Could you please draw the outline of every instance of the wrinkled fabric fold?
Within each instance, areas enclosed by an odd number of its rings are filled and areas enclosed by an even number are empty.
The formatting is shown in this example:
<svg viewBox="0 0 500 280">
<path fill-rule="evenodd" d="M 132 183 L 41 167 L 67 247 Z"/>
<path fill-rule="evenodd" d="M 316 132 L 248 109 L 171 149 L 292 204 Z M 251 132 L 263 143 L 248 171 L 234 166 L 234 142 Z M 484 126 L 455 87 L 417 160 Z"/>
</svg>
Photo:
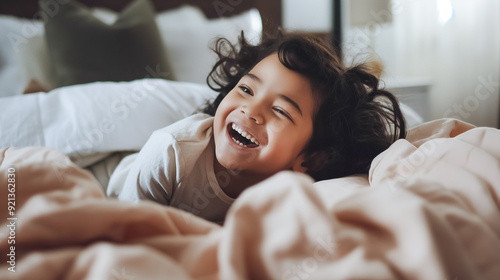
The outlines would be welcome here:
<svg viewBox="0 0 500 280">
<path fill-rule="evenodd" d="M 0 219 L 1 279 L 406 279 L 500 279 L 500 131 L 492 128 L 476 128 L 455 120 L 441 120 L 424 124 L 411 131 L 407 140 L 399 140 L 373 160 L 369 173 L 313 183 L 308 176 L 290 172 L 282 172 L 245 191 L 230 208 L 223 227 L 209 222 L 183 211 L 148 201 L 129 203 L 106 198 L 99 184 L 90 173 L 76 166 L 62 153 L 45 148 L 5 148 L 0 151 Z M 15 244 L 9 244 L 10 232 L 7 207 L 8 195 L 8 174 L 15 169 Z M 11 272 L 8 253 L 12 251 L 10 245 L 15 247 L 15 272 Z"/>
</svg>

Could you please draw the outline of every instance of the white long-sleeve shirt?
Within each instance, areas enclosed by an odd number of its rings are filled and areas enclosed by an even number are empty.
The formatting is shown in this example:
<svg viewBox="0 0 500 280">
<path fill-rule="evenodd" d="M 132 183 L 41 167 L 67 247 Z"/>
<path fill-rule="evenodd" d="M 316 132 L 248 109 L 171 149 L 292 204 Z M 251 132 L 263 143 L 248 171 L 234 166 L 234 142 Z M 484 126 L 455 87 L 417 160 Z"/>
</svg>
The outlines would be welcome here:
<svg viewBox="0 0 500 280">
<path fill-rule="evenodd" d="M 133 154 L 123 159 L 111 176 L 107 192 L 110 197 L 117 197 L 121 200 L 136 201 L 143 199 L 147 199 L 188 211 L 205 219 L 216 222 L 222 222 L 229 207 L 235 199 L 226 195 L 219 185 L 213 168 L 214 156 L 214 145 L 212 129 L 213 117 L 205 114 L 197 114 L 154 132 L 139 153 Z"/>
</svg>

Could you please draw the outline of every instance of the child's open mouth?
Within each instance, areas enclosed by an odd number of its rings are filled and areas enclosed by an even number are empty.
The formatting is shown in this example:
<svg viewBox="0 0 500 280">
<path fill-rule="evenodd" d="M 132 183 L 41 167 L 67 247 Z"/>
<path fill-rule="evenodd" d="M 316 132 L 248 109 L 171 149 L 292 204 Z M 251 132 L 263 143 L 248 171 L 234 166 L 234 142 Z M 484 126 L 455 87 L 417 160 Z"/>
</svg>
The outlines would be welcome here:
<svg viewBox="0 0 500 280">
<path fill-rule="evenodd" d="M 254 148 L 259 146 L 259 142 L 256 140 L 254 136 L 243 130 L 234 123 L 230 123 L 227 128 L 229 135 L 230 135 L 233 141 L 241 146 L 249 148 Z"/>
</svg>

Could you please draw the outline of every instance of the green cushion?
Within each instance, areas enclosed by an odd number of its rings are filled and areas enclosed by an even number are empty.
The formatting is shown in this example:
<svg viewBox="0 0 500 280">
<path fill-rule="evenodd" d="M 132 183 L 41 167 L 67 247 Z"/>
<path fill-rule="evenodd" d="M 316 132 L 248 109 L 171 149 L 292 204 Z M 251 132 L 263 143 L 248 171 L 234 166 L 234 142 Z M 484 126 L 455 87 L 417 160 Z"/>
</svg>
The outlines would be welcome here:
<svg viewBox="0 0 500 280">
<path fill-rule="evenodd" d="M 128 81 L 147 77 L 164 78 L 169 78 L 169 71 L 165 52 L 155 19 L 155 12 L 151 3 L 147 0 L 135 0 L 123 10 L 114 24 L 109 25 L 94 17 L 87 7 L 75 1 L 71 1 L 59 5 L 58 10 L 53 16 L 48 16 L 45 25 L 45 34 L 50 57 L 57 85 L 62 86 L 99 81 Z M 39 0 L 41 10 L 53 4 L 53 0 Z"/>
</svg>

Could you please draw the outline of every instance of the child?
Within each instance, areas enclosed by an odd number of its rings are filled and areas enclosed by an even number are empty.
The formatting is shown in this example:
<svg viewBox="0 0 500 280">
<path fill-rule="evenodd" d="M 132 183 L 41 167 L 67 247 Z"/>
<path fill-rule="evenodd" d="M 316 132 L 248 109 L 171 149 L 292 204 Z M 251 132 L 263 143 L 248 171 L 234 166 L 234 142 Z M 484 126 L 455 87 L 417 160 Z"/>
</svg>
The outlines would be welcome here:
<svg viewBox="0 0 500 280">
<path fill-rule="evenodd" d="M 206 219 L 217 222 L 223 221 L 227 210 L 236 197 L 245 189 L 283 170 L 305 172 L 317 180 L 339 177 L 368 171 L 372 159 L 399 138 L 405 138 L 405 121 L 394 96 L 386 91 L 378 89 L 378 79 L 367 71 L 366 67 L 362 65 L 349 68 L 344 67 L 329 44 L 303 34 L 281 34 L 255 46 L 248 43 L 242 33 L 238 46 L 234 46 L 224 39 L 218 39 L 214 50 L 219 58 L 207 79 L 208 85 L 220 95 L 199 114 L 194 115 L 155 132 L 138 154 L 129 157 L 122 161 L 110 180 L 110 187 L 124 185 L 118 198 L 124 200 L 137 200 L 145 198 L 186 210 Z"/>
</svg>

